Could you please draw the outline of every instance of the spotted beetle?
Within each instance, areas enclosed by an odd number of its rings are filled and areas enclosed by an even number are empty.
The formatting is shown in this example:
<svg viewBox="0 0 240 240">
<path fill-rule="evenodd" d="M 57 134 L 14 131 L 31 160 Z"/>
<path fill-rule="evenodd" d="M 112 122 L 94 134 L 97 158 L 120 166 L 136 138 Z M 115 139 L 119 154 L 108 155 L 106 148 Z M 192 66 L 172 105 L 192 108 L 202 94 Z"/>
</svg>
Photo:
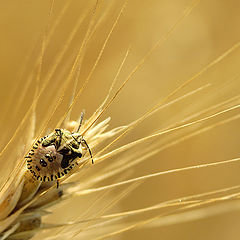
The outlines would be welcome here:
<svg viewBox="0 0 240 240">
<path fill-rule="evenodd" d="M 44 137 L 36 141 L 29 153 L 26 155 L 27 167 L 36 179 L 40 181 L 52 181 L 57 180 L 57 188 L 59 184 L 58 180 L 70 171 L 77 163 L 77 159 L 82 157 L 86 152 L 87 148 L 90 155 L 93 163 L 94 163 L 91 151 L 88 145 L 81 134 L 77 131 L 72 133 L 65 129 L 61 129 L 57 128 L 55 131 Z"/>
</svg>

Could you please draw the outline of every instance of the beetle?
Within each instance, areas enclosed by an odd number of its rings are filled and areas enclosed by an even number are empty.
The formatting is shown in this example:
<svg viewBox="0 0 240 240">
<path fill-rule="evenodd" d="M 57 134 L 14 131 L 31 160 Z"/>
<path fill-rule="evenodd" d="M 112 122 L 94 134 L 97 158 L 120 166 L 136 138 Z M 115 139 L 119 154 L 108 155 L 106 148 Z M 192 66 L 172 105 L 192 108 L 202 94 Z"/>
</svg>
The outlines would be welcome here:
<svg viewBox="0 0 240 240">
<path fill-rule="evenodd" d="M 71 132 L 65 129 L 58 128 L 48 135 L 36 141 L 33 146 L 29 153 L 26 155 L 27 167 L 36 179 L 40 181 L 52 181 L 57 180 L 57 187 L 59 186 L 58 179 L 69 173 L 73 167 L 77 164 L 77 159 L 83 157 L 87 150 L 88 150 L 92 160 L 92 163 L 94 163 L 91 151 L 87 143 L 84 139 L 82 135 L 78 132 L 81 125 L 81 121 L 77 132 Z"/>
</svg>

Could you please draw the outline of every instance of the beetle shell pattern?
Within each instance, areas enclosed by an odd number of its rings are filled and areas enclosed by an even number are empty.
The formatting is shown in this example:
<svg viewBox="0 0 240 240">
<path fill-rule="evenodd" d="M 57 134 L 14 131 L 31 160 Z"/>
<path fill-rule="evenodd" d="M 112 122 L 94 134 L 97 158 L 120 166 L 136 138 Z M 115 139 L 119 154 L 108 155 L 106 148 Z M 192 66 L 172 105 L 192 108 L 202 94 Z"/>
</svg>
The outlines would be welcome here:
<svg viewBox="0 0 240 240">
<path fill-rule="evenodd" d="M 29 170 L 37 180 L 42 181 L 53 181 L 58 179 L 62 177 L 70 171 L 75 166 L 75 162 L 71 162 L 66 168 L 62 168 L 62 164 L 63 156 L 62 154 L 58 153 L 54 145 L 46 146 L 48 147 L 43 147 L 42 144 L 43 141 L 46 137 L 40 139 L 36 142 L 35 143 L 30 151 L 25 158 L 26 158 L 27 163 L 27 167 Z"/>
</svg>

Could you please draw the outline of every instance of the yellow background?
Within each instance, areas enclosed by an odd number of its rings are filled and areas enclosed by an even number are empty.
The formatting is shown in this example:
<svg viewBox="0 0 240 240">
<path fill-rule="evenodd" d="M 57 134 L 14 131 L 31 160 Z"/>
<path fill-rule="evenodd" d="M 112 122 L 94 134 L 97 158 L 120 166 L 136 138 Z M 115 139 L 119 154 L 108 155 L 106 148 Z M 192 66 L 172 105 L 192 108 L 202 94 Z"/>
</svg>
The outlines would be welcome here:
<svg viewBox="0 0 240 240">
<path fill-rule="evenodd" d="M 221 1 L 201 1 L 153 53 L 136 73 L 103 117 L 112 116 L 110 128 L 129 123 L 139 117 L 176 88 L 226 51 L 240 40 L 239 15 L 240 2 L 223 0 Z M 14 1 L 1 1 L 0 14 L 0 72 L 1 142 L 1 147 L 5 146 L 24 116 L 34 98 L 35 91 L 44 85 L 47 74 L 56 61 L 56 56 L 62 51 L 67 38 L 73 30 L 78 20 L 87 10 L 94 5 L 94 1 L 71 1 L 59 24 L 52 35 L 43 55 L 40 78 L 36 79 L 40 67 L 35 65 L 36 59 L 41 55 L 42 41 L 49 33 L 60 15 L 67 1 L 56 0 L 51 17 L 48 13 L 52 2 L 48 0 L 40 1 L 16 0 Z M 152 46 L 167 33 L 178 20 L 190 2 L 182 0 L 156 0 L 144 1 L 130 0 L 109 40 L 102 57 L 89 83 L 73 109 L 73 120 L 78 117 L 82 109 L 86 109 L 86 118 L 90 117 L 106 95 L 109 87 L 128 48 L 130 47 L 130 53 L 118 80 L 116 89 Z M 120 141 L 119 145 L 142 137 L 175 123 L 191 115 L 239 94 L 239 49 L 211 68 L 175 95 L 173 99 L 209 83 L 211 86 L 188 98 L 157 113 L 145 121 Z M 210 168 L 200 169 L 162 176 L 147 180 L 116 205 L 115 212 L 141 208 L 165 201 L 190 195 L 232 186 L 239 184 L 239 163 Z M 163 151 L 131 169 L 130 178 L 161 171 L 234 158 L 239 157 L 239 120 L 235 120 L 182 142 Z M 143 227 L 121 234 L 119 239 L 182 239 L 186 240 L 215 239 L 239 239 L 239 209 L 204 219 L 153 228 Z M 66 80 L 74 58 L 86 32 L 90 19 L 89 15 L 84 21 L 61 62 L 40 98 L 37 107 L 37 132 L 43 120 L 49 112 L 49 104 L 55 101 L 59 88 Z M 96 14 L 97 20 L 106 11 L 106 15 L 89 42 L 85 53 L 78 86 L 79 88 L 87 76 L 116 17 L 123 5 L 123 1 L 101 1 Z M 88 201 L 77 198 L 71 202 L 56 210 L 56 214 L 49 218 L 52 221 L 65 222 L 73 219 L 79 214 L 75 209 L 87 208 Z M 62 103 L 47 126 L 49 130 L 53 129 L 66 108 L 72 93 L 70 86 Z M 188 129 L 164 136 L 154 139 L 163 145 L 170 139 L 187 133 Z M 201 125 L 204 127 L 239 113 L 237 109 Z M 4 166 L 15 149 L 13 144 L 7 152 Z M 110 178 L 105 184 L 116 182 L 118 178 Z M 162 212 L 153 211 L 149 216 L 157 215 Z M 143 144 L 140 148 L 148 148 L 148 144 Z M 24 143 L 20 136 L 16 141 Z M 222 110 L 218 108 L 212 113 Z M 25 133 L 23 129 L 19 136 Z"/>
</svg>

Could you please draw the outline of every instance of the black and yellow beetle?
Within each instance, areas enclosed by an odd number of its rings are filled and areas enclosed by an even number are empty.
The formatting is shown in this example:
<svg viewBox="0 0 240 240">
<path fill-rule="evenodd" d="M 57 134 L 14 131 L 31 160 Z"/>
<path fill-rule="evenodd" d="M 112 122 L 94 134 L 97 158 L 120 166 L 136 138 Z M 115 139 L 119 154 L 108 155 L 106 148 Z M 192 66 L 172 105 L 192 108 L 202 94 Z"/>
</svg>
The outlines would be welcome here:
<svg viewBox="0 0 240 240">
<path fill-rule="evenodd" d="M 77 160 L 85 155 L 86 151 L 88 150 L 92 159 L 92 164 L 93 162 L 92 154 L 88 145 L 81 134 L 77 131 L 72 133 L 65 129 L 58 129 L 46 136 L 36 141 L 32 148 L 25 158 L 27 162 L 27 167 L 36 179 L 40 181 L 52 181 L 57 180 L 57 185 L 59 179 L 69 172 L 77 164 Z"/>
</svg>

